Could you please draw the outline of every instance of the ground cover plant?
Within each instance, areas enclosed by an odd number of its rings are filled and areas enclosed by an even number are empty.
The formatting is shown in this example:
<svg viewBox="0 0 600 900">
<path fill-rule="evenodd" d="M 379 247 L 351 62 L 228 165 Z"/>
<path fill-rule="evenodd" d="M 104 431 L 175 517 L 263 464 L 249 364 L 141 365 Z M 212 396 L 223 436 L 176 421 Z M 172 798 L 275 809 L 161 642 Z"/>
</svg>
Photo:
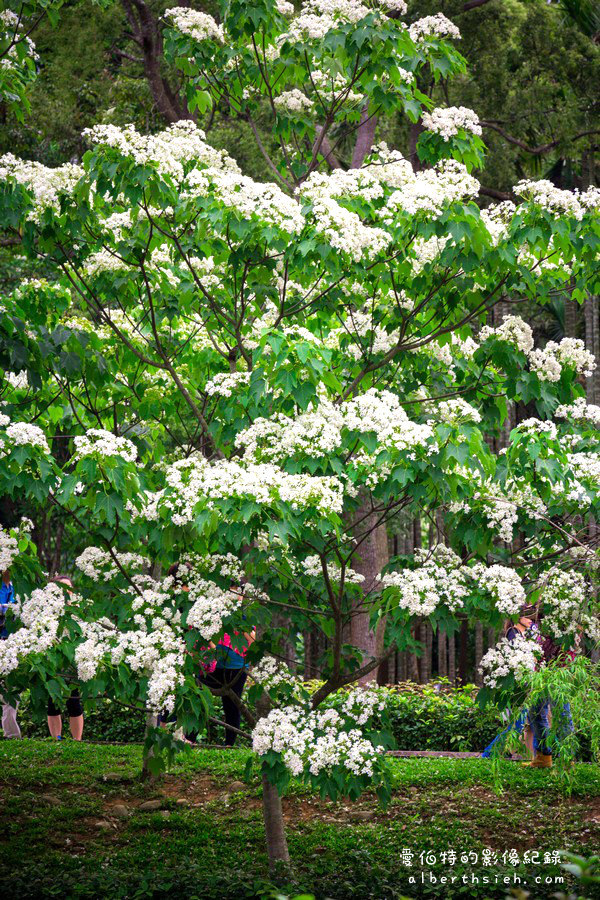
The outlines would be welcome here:
<svg viewBox="0 0 600 900">
<path fill-rule="evenodd" d="M 257 767 L 245 781 L 247 751 L 194 750 L 179 756 L 171 772 L 159 786 L 140 782 L 141 748 L 27 741 L 0 745 L 3 849 L 0 874 L 6 896 L 133 897 L 187 896 L 211 900 L 274 896 L 261 824 L 261 783 Z M 504 793 L 496 793 L 489 761 L 412 759 L 391 761 L 392 802 L 385 810 L 369 792 L 358 802 L 322 800 L 313 790 L 294 779 L 282 808 L 296 865 L 296 881 L 279 888 L 290 897 L 303 890 L 319 898 L 476 897 L 504 898 L 518 885 L 532 897 L 543 898 L 575 890 L 578 883 L 556 863 L 542 861 L 557 848 L 589 858 L 597 848 L 600 835 L 600 779 L 597 768 L 580 763 L 573 772 L 570 797 L 561 780 L 504 762 Z M 421 880 L 421 871 L 436 877 L 455 874 L 455 885 Z M 489 866 L 481 861 L 485 849 L 496 851 L 499 861 Z M 511 878 L 511 884 L 473 882 L 485 878 Z M 457 851 L 457 862 L 442 862 L 442 852 Z M 592 883 L 580 895 L 591 898 L 599 895 Z M 415 855 L 407 866 L 406 847 Z M 522 862 L 525 852 L 538 863 Z M 519 865 L 508 861 L 517 851 Z"/>
</svg>

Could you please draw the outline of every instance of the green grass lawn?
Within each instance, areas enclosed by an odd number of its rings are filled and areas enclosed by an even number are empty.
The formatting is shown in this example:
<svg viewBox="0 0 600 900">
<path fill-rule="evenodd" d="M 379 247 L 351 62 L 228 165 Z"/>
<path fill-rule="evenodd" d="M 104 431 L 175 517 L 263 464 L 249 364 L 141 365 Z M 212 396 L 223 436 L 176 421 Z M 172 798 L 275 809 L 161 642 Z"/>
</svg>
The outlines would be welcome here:
<svg viewBox="0 0 600 900">
<path fill-rule="evenodd" d="M 262 826 L 258 770 L 242 785 L 247 751 L 194 750 L 181 755 L 167 777 L 155 786 L 140 782 L 141 747 L 24 740 L 0 742 L 0 895 L 8 900 L 25 897 L 93 897 L 112 898 L 172 897 L 223 900 L 274 896 L 268 873 Z M 533 898 L 551 897 L 558 891 L 593 898 L 600 895 L 596 888 L 545 880 L 566 874 L 558 865 L 544 861 L 544 854 L 566 849 L 589 856 L 600 848 L 600 768 L 581 764 L 573 770 L 570 796 L 566 784 L 553 772 L 532 772 L 510 762 L 502 763 L 503 792 L 497 793 L 489 760 L 395 759 L 393 765 L 394 794 L 391 805 L 383 810 L 369 794 L 358 803 L 324 801 L 298 783 L 283 802 L 297 882 L 284 887 L 283 893 L 309 892 L 320 898 L 472 897 L 504 899 L 515 885 Z M 488 849 L 497 855 L 484 866 L 481 852 Z M 510 851 L 515 849 L 521 861 L 516 867 L 509 860 Z M 158 809 L 142 810 L 140 805 L 154 799 Z M 456 863 L 440 856 L 449 850 L 457 853 Z M 404 849 L 412 851 L 412 866 L 406 866 Z M 526 851 L 533 861 L 521 862 Z"/>
</svg>

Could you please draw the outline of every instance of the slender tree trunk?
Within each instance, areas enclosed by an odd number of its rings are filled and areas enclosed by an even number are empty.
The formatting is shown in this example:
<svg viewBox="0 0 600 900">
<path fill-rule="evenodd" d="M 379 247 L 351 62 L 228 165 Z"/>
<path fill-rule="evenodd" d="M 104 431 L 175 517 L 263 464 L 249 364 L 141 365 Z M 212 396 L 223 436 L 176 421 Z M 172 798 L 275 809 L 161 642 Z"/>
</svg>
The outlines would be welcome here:
<svg viewBox="0 0 600 900">
<path fill-rule="evenodd" d="M 403 682 L 407 681 L 408 677 L 407 666 L 407 655 L 405 651 L 402 651 L 399 655 L 398 681 Z"/>
<path fill-rule="evenodd" d="M 446 633 L 440 628 L 438 628 L 437 636 L 438 656 L 438 677 L 447 677 L 448 673 L 447 656 L 447 642 Z"/>
<path fill-rule="evenodd" d="M 481 622 L 475 622 L 475 683 L 481 687 L 482 681 L 482 677 L 479 669 L 482 656 L 483 656 L 483 626 Z"/>
<path fill-rule="evenodd" d="M 426 622 L 421 627 L 421 639 L 424 645 L 424 649 L 422 657 L 421 676 L 422 683 L 426 684 L 431 680 L 432 670 L 433 631 L 430 623 Z"/>
<path fill-rule="evenodd" d="M 578 302 L 566 296 L 565 295 L 564 306 L 564 329 L 566 337 L 574 338 L 578 336 L 580 317 L 580 310 Z"/>
<path fill-rule="evenodd" d="M 586 380 L 586 394 L 588 403 L 597 405 L 600 401 L 600 348 L 599 297 L 588 295 L 584 302 L 585 340 L 586 349 L 596 357 L 597 367 Z"/>
<path fill-rule="evenodd" d="M 408 679 L 416 683 L 420 682 L 419 668 L 418 663 L 418 659 L 415 653 L 408 653 L 407 667 L 407 671 Z"/>
<path fill-rule="evenodd" d="M 154 755 L 153 749 L 146 750 L 144 745 L 142 764 L 142 772 L 141 774 L 142 780 L 146 780 L 150 781 L 155 780 L 156 776 L 151 772 L 149 763 Z M 146 715 L 145 733 L 144 738 L 148 736 L 150 729 L 157 727 L 158 717 L 149 711 Z"/>
<path fill-rule="evenodd" d="M 270 784 L 263 770 L 262 779 L 263 803 L 263 814 L 269 865 L 272 875 L 280 871 L 282 875 L 290 876 L 290 859 L 283 817 L 281 798 L 276 788 Z"/>
<path fill-rule="evenodd" d="M 307 629 L 303 632 L 304 644 L 304 679 L 311 679 L 316 677 L 314 673 L 315 667 L 313 655 L 313 643 L 314 637 L 312 629 Z"/>
<path fill-rule="evenodd" d="M 393 674 L 390 676 L 390 670 L 393 660 L 388 657 L 380 665 L 377 670 L 377 683 L 380 685 L 386 685 L 392 682 Z"/>
<path fill-rule="evenodd" d="M 296 665 L 297 661 L 294 640 L 296 633 L 291 626 L 291 621 L 287 616 L 279 614 L 275 614 L 273 618 L 273 627 L 277 629 L 286 636 L 282 641 L 281 652 L 284 661 L 293 673 L 296 671 Z"/>
<path fill-rule="evenodd" d="M 456 684 L 456 663 L 455 640 L 455 634 L 448 634 L 448 675 L 449 679 L 452 684 Z"/>
<path fill-rule="evenodd" d="M 467 683 L 468 645 L 468 623 L 465 621 L 461 621 L 460 633 L 459 674 L 462 685 Z"/>
</svg>

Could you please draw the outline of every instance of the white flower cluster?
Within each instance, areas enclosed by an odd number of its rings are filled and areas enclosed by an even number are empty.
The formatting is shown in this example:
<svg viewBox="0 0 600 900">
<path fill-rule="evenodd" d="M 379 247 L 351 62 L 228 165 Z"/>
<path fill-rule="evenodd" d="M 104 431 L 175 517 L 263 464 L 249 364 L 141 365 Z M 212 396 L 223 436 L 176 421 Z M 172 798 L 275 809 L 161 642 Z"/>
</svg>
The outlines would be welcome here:
<svg viewBox="0 0 600 900">
<path fill-rule="evenodd" d="M 453 612 L 463 606 L 465 599 L 473 594 L 487 594 L 498 611 L 505 615 L 517 614 L 527 598 L 520 577 L 516 571 L 501 565 L 486 566 L 480 563 L 471 566 L 463 565 L 459 557 L 451 549 L 439 544 L 431 550 L 418 550 L 415 554 L 416 569 L 390 573 L 380 576 L 384 588 L 394 588 L 392 595 L 399 609 L 405 609 L 413 616 L 429 616 L 442 604 Z"/>
<path fill-rule="evenodd" d="M 262 226 L 266 222 L 276 225 L 287 234 L 297 234 L 304 228 L 305 220 L 297 200 L 283 192 L 276 184 L 257 182 L 229 167 L 220 170 L 214 166 L 206 168 L 195 167 L 188 173 L 182 186 L 181 197 L 195 202 L 198 198 L 209 197 L 212 204 L 219 203 L 242 217 L 252 221 L 258 220 Z"/>
<path fill-rule="evenodd" d="M 11 388 L 18 390 L 27 389 L 29 385 L 27 371 L 24 370 L 18 373 L 7 371 L 4 372 L 4 379 Z"/>
<path fill-rule="evenodd" d="M 14 527 L 10 529 L 4 529 L 0 524 L 0 576 L 5 571 L 11 568 L 14 561 L 19 554 L 19 540 L 33 529 L 33 525 L 29 519 L 23 518 L 18 527 Z"/>
<path fill-rule="evenodd" d="M 298 572 L 309 577 L 323 579 L 324 575 L 321 561 L 318 555 L 313 555 L 305 558 L 304 560 L 297 562 L 295 567 Z M 327 570 L 328 576 L 332 582 L 337 583 L 341 581 L 342 573 L 342 569 L 339 564 L 327 561 Z M 346 568 L 344 572 L 344 580 L 346 584 L 359 584 L 365 581 L 365 576 L 357 572 L 350 568 Z"/>
<path fill-rule="evenodd" d="M 482 658 L 480 666 L 484 685 L 496 689 L 500 680 L 508 676 L 512 675 L 517 682 L 521 681 L 528 672 L 534 671 L 542 655 L 542 648 L 534 636 L 518 634 L 512 641 L 507 638 L 502 638 L 495 648 L 489 649 Z"/>
<path fill-rule="evenodd" d="M 390 244 L 390 235 L 383 229 L 365 225 L 358 214 L 347 209 L 330 197 L 323 196 L 312 201 L 315 230 L 323 233 L 333 247 L 342 253 L 347 254 L 355 261 L 359 262 L 364 258 L 370 259 L 384 252 Z"/>
<path fill-rule="evenodd" d="M 366 17 L 371 11 L 368 6 L 358 0 L 306 0 L 302 7 L 302 13 L 307 14 L 313 14 L 344 22 L 357 23 Z"/>
<path fill-rule="evenodd" d="M 49 446 L 43 431 L 40 427 L 24 422 L 17 422 L 9 424 L 3 423 L 0 419 L 0 425 L 6 425 L 5 434 L 6 440 L 0 436 L 0 458 L 7 455 L 10 451 L 11 447 L 18 446 L 27 446 L 38 447 L 48 455 L 50 451 Z"/>
<path fill-rule="evenodd" d="M 577 373 L 583 373 L 586 377 L 590 377 L 597 365 L 594 356 L 586 350 L 583 340 L 572 338 L 564 338 L 558 343 L 550 340 L 544 348 L 532 351 L 529 355 L 531 369 L 536 372 L 541 380 L 555 382 L 559 380 L 564 366 L 574 368 Z"/>
<path fill-rule="evenodd" d="M 18 539 L 12 528 L 11 531 L 6 530 L 0 526 L 0 575 L 11 567 L 19 552 L 18 547 Z"/>
<path fill-rule="evenodd" d="M 140 569 L 146 561 L 141 555 L 134 553 L 113 551 L 113 554 L 94 546 L 89 546 L 75 560 L 75 566 L 94 582 L 104 581 L 108 582 L 117 576 L 123 568 L 126 572 L 132 568 Z"/>
<path fill-rule="evenodd" d="M 340 711 L 355 722 L 357 726 L 362 727 L 371 721 L 376 713 L 383 711 L 386 705 L 385 697 L 374 688 L 358 688 L 348 692 L 340 707 Z"/>
<path fill-rule="evenodd" d="M 493 328 L 489 326 L 484 326 L 479 333 L 479 337 L 482 342 L 493 335 L 498 339 L 506 342 L 510 344 L 520 351 L 527 355 L 532 351 L 534 344 L 532 328 L 521 318 L 517 316 L 505 316 L 500 326 Z"/>
<path fill-rule="evenodd" d="M 225 40 L 223 28 L 208 14 L 185 7 L 174 7 L 165 11 L 164 18 L 171 23 L 175 29 L 199 42 L 212 41 L 223 44 Z"/>
<path fill-rule="evenodd" d="M 310 457 L 328 457 L 340 450 L 344 445 L 344 436 L 346 432 L 375 433 L 380 449 L 415 452 L 419 448 L 429 449 L 433 444 L 433 430 L 430 425 L 418 423 L 411 421 L 394 393 L 372 389 L 336 406 L 323 396 L 318 404 L 310 404 L 305 412 L 294 418 L 279 414 L 269 419 L 260 418 L 236 437 L 236 446 L 245 446 L 247 459 L 283 460 L 298 454 L 305 454 Z M 357 464 L 368 463 L 370 458 L 356 451 L 352 460 Z"/>
<path fill-rule="evenodd" d="M 491 206 L 480 211 L 480 216 L 487 229 L 491 239 L 493 246 L 497 246 L 508 234 L 510 223 L 514 215 L 516 208 L 515 204 L 510 201 L 502 201 L 502 202 Z"/>
<path fill-rule="evenodd" d="M 245 575 L 243 564 L 240 558 L 231 553 L 225 554 L 213 554 L 204 556 L 197 554 L 187 554 L 180 559 L 183 566 L 192 572 L 217 574 L 222 577 L 230 579 L 231 584 L 238 584 Z"/>
<path fill-rule="evenodd" d="M 296 688 L 297 679 L 285 663 L 271 656 L 264 656 L 251 670 L 251 677 L 254 682 L 262 686 L 266 692 L 272 691 L 281 686 Z"/>
<path fill-rule="evenodd" d="M 552 571 L 543 582 L 540 596 L 540 600 L 544 608 L 543 630 L 549 632 L 556 638 L 561 638 L 568 634 L 577 635 L 579 629 L 591 623 L 591 619 L 587 613 L 587 601 L 589 597 L 589 592 L 584 576 L 580 573 L 573 571 L 559 571 Z"/>
<path fill-rule="evenodd" d="M 462 107 L 435 108 L 431 113 L 424 113 L 422 117 L 422 123 L 425 129 L 440 135 L 446 141 L 463 131 L 478 135 L 482 135 L 482 129 L 477 115 L 472 109 Z"/>
<path fill-rule="evenodd" d="M 217 460 L 210 462 L 198 454 L 174 463 L 166 471 L 167 491 L 149 498 L 143 514 L 145 518 L 155 518 L 161 508 L 168 510 L 173 524 L 184 525 L 194 520 L 196 507 L 200 504 L 209 509 L 215 508 L 215 501 L 228 498 L 250 499 L 258 504 L 269 506 L 277 502 L 289 503 L 293 509 L 315 509 L 324 516 L 332 512 L 341 513 L 344 495 L 343 484 L 334 476 L 321 477 L 302 474 L 290 474 L 274 465 L 266 464 L 254 465 L 245 461 L 231 460 Z"/>
<path fill-rule="evenodd" d="M 590 425 L 596 428 L 600 428 L 600 406 L 587 404 L 585 398 L 579 396 L 572 404 L 566 405 L 559 405 L 554 414 L 556 418 L 565 418 L 583 425 Z"/>
<path fill-rule="evenodd" d="M 585 192 L 563 190 L 556 187 L 552 182 L 545 180 L 534 181 L 526 179 L 519 182 L 514 188 L 514 192 L 551 213 L 556 217 L 567 216 L 580 221 L 588 210 L 597 211 L 600 207 L 600 191 L 595 187 L 591 187 Z"/>
<path fill-rule="evenodd" d="M 424 17 L 418 20 L 409 27 L 409 35 L 414 42 L 421 42 L 429 38 L 443 38 L 448 37 L 456 39 L 461 39 L 460 30 L 445 16 L 441 12 L 435 15 Z"/>
<path fill-rule="evenodd" d="M 333 709 L 321 711 L 308 711 L 300 707 L 289 707 L 272 710 L 267 717 L 260 719 L 252 732 L 253 751 L 262 756 L 271 750 L 281 754 L 283 763 L 293 775 L 309 774 L 316 777 L 323 772 L 330 773 L 335 770 L 340 770 L 346 774 L 358 776 L 373 776 L 375 763 L 383 751 L 364 738 L 358 728 L 348 728 L 348 721 Z"/>
<path fill-rule="evenodd" d="M 76 436 L 74 440 L 75 450 L 73 457 L 75 462 L 88 456 L 109 457 L 118 456 L 128 462 L 134 462 L 137 457 L 137 450 L 134 444 L 126 438 L 114 435 L 113 433 L 103 429 L 89 429 L 84 436 Z"/>
<path fill-rule="evenodd" d="M 481 185 L 468 171 L 465 165 L 453 159 L 445 159 L 437 163 L 435 167 L 418 172 L 414 172 L 401 165 L 395 179 L 396 184 L 401 183 L 400 189 L 391 194 L 382 213 L 382 220 L 388 224 L 399 211 L 411 216 L 422 213 L 432 216 L 439 216 L 447 204 L 477 197 Z"/>
<path fill-rule="evenodd" d="M 449 510 L 453 513 L 466 512 L 469 516 L 475 508 L 480 507 L 487 520 L 489 526 L 496 534 L 500 540 L 510 543 L 513 539 L 515 527 L 518 521 L 519 513 L 525 514 L 537 521 L 546 514 L 547 508 L 539 496 L 529 485 L 508 480 L 503 486 L 492 479 L 481 480 L 480 472 L 468 468 L 462 474 L 467 481 L 477 485 L 468 500 L 452 503 Z"/>
<path fill-rule="evenodd" d="M 451 611 L 460 608 L 469 592 L 466 579 L 467 568 L 461 566 L 460 558 L 451 550 L 442 545 L 438 545 L 431 551 L 417 551 L 415 559 L 419 565 L 418 569 L 388 573 L 380 576 L 383 588 L 395 588 L 393 595 L 399 609 L 403 609 L 415 616 L 429 616 L 442 604 L 446 604 Z"/>
<path fill-rule="evenodd" d="M 181 120 L 164 130 L 152 135 L 141 135 L 131 124 L 122 128 L 108 124 L 97 125 L 82 132 L 92 145 L 106 146 L 116 149 L 124 156 L 133 158 L 139 165 L 153 164 L 160 173 L 182 180 L 188 169 L 197 170 L 199 175 L 203 174 L 202 167 L 215 172 L 224 171 L 232 174 L 239 173 L 239 168 L 233 159 L 223 150 L 216 150 L 205 141 L 205 133 L 190 120 Z"/>
<path fill-rule="evenodd" d="M 31 191 L 33 198 L 33 208 L 28 217 L 34 221 L 38 221 L 41 214 L 46 208 L 59 209 L 61 195 L 67 195 L 71 193 L 75 185 L 83 174 L 83 169 L 76 165 L 69 163 L 53 169 L 49 168 L 38 162 L 20 160 L 13 155 L 9 153 L 0 158 L 0 182 L 14 180 Z"/>
<path fill-rule="evenodd" d="M 285 0 L 276 0 L 275 5 L 276 8 L 279 13 L 284 16 L 290 16 L 294 15 L 295 11 L 294 4 Z"/>
<path fill-rule="evenodd" d="M 278 111 L 302 116 L 310 112 L 314 105 L 313 101 L 300 90 L 296 88 L 286 91 L 274 98 L 273 104 Z"/>
<path fill-rule="evenodd" d="M 514 346 L 528 357 L 531 368 L 541 380 L 555 382 L 560 379 L 563 367 L 567 366 L 587 376 L 591 375 L 596 367 L 595 359 L 586 349 L 583 341 L 573 338 L 564 338 L 558 343 L 550 340 L 543 349 L 533 349 L 533 334 L 530 326 L 519 317 L 515 316 L 504 317 L 502 324 L 496 328 L 485 326 L 480 331 L 481 342 L 493 336 Z"/>
<path fill-rule="evenodd" d="M 61 618 L 65 608 L 65 595 L 63 590 L 58 584 L 50 583 L 46 587 L 33 590 L 29 598 L 23 601 L 20 608 L 20 617 L 24 625 L 8 635 L 6 639 L 0 641 L 0 677 L 8 674 L 18 668 L 19 664 L 30 655 L 38 653 L 45 653 L 57 640 Z"/>
<path fill-rule="evenodd" d="M 220 632 L 224 620 L 242 606 L 243 596 L 240 592 L 229 590 L 224 590 L 213 582 L 198 576 L 191 572 L 188 581 L 189 595 L 192 605 L 188 613 L 186 622 L 189 627 L 197 629 L 205 640 L 210 640 Z"/>
<path fill-rule="evenodd" d="M 448 400 L 439 402 L 435 401 L 429 401 L 426 405 L 428 406 L 435 402 L 435 408 L 434 412 L 435 418 L 452 425 L 457 425 L 468 421 L 477 423 L 481 422 L 481 415 L 478 410 L 469 403 L 461 398 L 453 398 Z"/>
<path fill-rule="evenodd" d="M 180 622 L 180 613 L 172 608 L 172 595 L 146 576 L 136 576 L 136 588 L 131 588 L 126 592 L 134 596 L 131 606 L 134 614 L 130 630 L 119 631 L 110 621 L 105 619 L 98 622 L 78 622 L 83 638 L 75 652 L 78 676 L 84 682 L 94 677 L 102 665 L 116 666 L 124 662 L 133 672 L 147 677 L 147 690 L 146 701 L 149 708 L 155 712 L 165 709 L 170 711 L 174 708 L 176 687 L 183 682 L 183 668 L 186 652 L 186 646 Z"/>
<path fill-rule="evenodd" d="M 507 616 L 518 614 L 521 608 L 526 603 L 526 594 L 520 577 L 514 569 L 498 564 L 488 566 L 477 564 L 471 568 L 470 573 L 482 588 L 490 593 L 499 612 Z"/>
<path fill-rule="evenodd" d="M 225 373 L 218 373 L 205 384 L 204 391 L 210 396 L 215 395 L 228 398 L 237 392 L 240 386 L 244 386 L 249 384 L 251 373 L 247 372 L 237 372 Z"/>
</svg>

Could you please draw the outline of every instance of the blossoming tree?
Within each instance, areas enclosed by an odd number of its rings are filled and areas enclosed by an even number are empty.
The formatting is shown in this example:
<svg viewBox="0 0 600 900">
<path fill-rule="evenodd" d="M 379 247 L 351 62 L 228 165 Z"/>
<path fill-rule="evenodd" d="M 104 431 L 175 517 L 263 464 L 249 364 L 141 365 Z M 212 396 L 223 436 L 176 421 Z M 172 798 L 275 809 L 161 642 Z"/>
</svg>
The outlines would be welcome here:
<svg viewBox="0 0 600 900">
<path fill-rule="evenodd" d="M 266 829 L 271 862 L 288 860 L 279 796 L 292 774 L 316 784 L 325 794 L 355 796 L 370 784 L 386 796 L 385 734 L 376 693 L 355 689 L 333 703 L 335 692 L 366 677 L 395 649 L 415 648 L 414 625 L 425 619 L 450 631 L 465 617 L 496 627 L 537 596 L 547 605 L 556 638 L 569 648 L 580 628 L 597 633 L 591 580 L 596 556 L 587 525 L 598 513 L 600 409 L 586 406 L 578 377 L 596 365 L 579 340 L 569 339 L 535 349 L 531 329 L 517 314 L 490 328 L 486 316 L 496 303 L 542 302 L 566 287 L 579 299 L 596 276 L 600 192 L 566 193 L 543 181 L 515 186 L 521 202 L 480 210 L 473 170 L 484 153 L 476 114 L 466 108 L 434 109 L 418 87 L 424 77 L 449 77 L 464 69 L 456 27 L 441 14 L 404 25 L 404 1 L 308 0 L 298 14 L 283 0 L 224 3 L 221 23 L 185 7 L 166 12 L 166 49 L 186 78 L 191 110 L 224 104 L 247 122 L 274 175 L 272 184 L 254 183 L 189 120 L 152 136 L 103 124 L 89 130 L 83 162 L 51 169 L 7 155 L 0 160 L 0 222 L 20 236 L 26 253 L 45 259 L 55 278 L 25 283 L 2 301 L 1 345 L 0 493 L 50 512 L 76 570 L 72 593 L 45 581 L 27 522 L 1 533 L 0 563 L 11 568 L 21 603 L 0 646 L 0 675 L 9 694 L 29 685 L 38 702 L 77 681 L 85 699 L 105 694 L 153 713 L 166 709 L 188 730 L 211 714 L 213 697 L 196 679 L 210 643 L 235 630 L 242 617 L 257 625 L 252 686 L 241 708 L 262 764 Z M 403 509 L 427 518 L 443 511 L 448 541 L 367 579 L 364 562 L 375 535 Z M 283 642 L 309 628 L 327 638 L 323 683 L 313 695 L 280 662 Z M 372 140 L 378 114 L 397 109 L 424 126 L 416 148 L 424 166 L 416 172 L 400 153 Z M 502 646 L 486 662 L 490 686 L 533 664 L 535 654 Z M 485 439 L 498 431 L 510 400 L 532 410 L 499 456 Z M 374 643 L 354 642 L 352 622 L 366 616 Z M 163 573 L 177 560 L 189 562 L 187 585 Z M 270 115 L 274 147 L 265 147 L 255 120 Z"/>
</svg>

